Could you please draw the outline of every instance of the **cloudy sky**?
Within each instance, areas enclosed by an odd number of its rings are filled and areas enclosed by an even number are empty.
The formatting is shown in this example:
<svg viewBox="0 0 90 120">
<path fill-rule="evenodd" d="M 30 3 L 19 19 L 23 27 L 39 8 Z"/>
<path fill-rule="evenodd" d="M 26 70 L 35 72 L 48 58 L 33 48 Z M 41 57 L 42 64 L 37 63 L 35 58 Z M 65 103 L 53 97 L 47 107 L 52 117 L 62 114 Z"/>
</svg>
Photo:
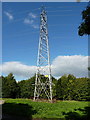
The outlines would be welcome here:
<svg viewBox="0 0 90 120">
<path fill-rule="evenodd" d="M 3 32 L 3 62 L 1 66 L 0 64 L 0 72 L 2 71 L 3 75 L 7 75 L 11 72 L 15 75 L 17 80 L 27 79 L 28 78 L 34 75 L 36 71 L 36 66 L 37 56 L 39 37 L 40 13 L 42 4 L 41 2 L 35 3 L 37 2 L 22 3 L 24 2 L 18 3 L 6 3 L 4 2 L 2 7 L 3 9 L 3 13 L 2 11 L 3 17 Z M 82 21 L 81 12 L 86 8 L 87 4 L 88 3 L 81 2 L 83 3 L 69 3 L 71 2 L 65 3 L 61 2 L 57 3 L 48 3 L 50 2 L 44 3 L 43 1 L 43 4 L 46 8 L 47 13 L 48 17 L 48 23 L 49 39 L 50 53 L 51 59 L 50 57 L 52 70 L 52 75 L 56 77 L 57 78 L 65 74 L 72 74 L 76 76 L 77 77 L 87 77 L 88 73 L 87 71 L 88 63 L 88 39 L 87 35 L 82 37 L 78 36 L 78 27 Z"/>
</svg>

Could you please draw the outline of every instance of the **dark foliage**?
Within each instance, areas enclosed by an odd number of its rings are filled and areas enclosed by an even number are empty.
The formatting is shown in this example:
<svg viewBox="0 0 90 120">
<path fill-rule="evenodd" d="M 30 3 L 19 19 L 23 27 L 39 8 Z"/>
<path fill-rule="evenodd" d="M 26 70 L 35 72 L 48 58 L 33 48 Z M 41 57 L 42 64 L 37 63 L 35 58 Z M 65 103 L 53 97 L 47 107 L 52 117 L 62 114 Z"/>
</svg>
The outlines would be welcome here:
<svg viewBox="0 0 90 120">
<path fill-rule="evenodd" d="M 68 75 L 68 76 L 65 75 L 61 77 L 58 81 L 56 87 L 56 96 L 57 94 L 56 98 L 62 100 L 81 100 L 85 101 L 88 100 L 86 101 L 90 100 L 90 93 L 89 95 L 90 91 L 89 85 L 90 79 L 88 78 L 77 78 L 72 75 Z"/>
<path fill-rule="evenodd" d="M 34 86 L 35 82 L 35 76 L 27 80 L 23 80 L 19 82 L 18 81 L 18 85 L 20 89 L 19 94 L 20 92 L 19 97 L 22 98 L 33 98 L 34 90 L 35 84 Z"/>
<path fill-rule="evenodd" d="M 14 78 L 13 74 L 11 72 L 8 76 L 4 77 L 2 75 L 1 79 L 2 77 L 2 97 L 5 98 L 14 98 L 18 97 L 18 93 L 19 89 L 18 84 L 17 84 L 15 79 Z"/>
<path fill-rule="evenodd" d="M 82 11 L 82 18 L 83 22 L 81 24 L 78 28 L 78 34 L 81 36 L 86 35 L 90 35 L 90 5 L 88 5 L 86 9 Z"/>
<path fill-rule="evenodd" d="M 90 99 L 90 90 L 89 86 L 90 82 L 90 78 L 77 78 L 74 76 L 70 74 L 68 75 L 63 75 L 60 79 L 56 80 L 53 76 L 52 79 L 53 85 L 52 83 L 53 96 L 54 100 L 56 97 L 56 99 L 65 100 L 76 100 L 89 101 Z M 31 78 L 27 80 L 24 80 L 20 81 L 17 83 L 12 73 L 11 72 L 8 76 L 4 77 L 2 75 L 1 79 L 2 77 L 2 97 L 5 98 L 27 98 L 32 99 L 34 95 L 35 81 L 35 76 L 34 76 Z M 46 97 L 42 91 L 42 93 L 40 97 L 42 98 L 42 95 L 46 100 Z M 42 81 L 44 82 L 47 78 L 43 77 Z"/>
</svg>

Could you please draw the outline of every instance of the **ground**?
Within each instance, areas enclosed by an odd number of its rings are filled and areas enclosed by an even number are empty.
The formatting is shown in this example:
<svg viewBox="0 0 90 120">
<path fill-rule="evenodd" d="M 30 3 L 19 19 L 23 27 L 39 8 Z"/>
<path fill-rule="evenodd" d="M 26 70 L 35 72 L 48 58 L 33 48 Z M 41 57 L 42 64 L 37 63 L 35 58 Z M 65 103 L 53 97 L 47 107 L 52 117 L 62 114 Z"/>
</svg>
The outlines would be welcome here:
<svg viewBox="0 0 90 120">
<path fill-rule="evenodd" d="M 5 115 L 10 116 L 15 118 L 15 116 L 17 120 L 21 118 L 20 117 L 24 118 L 24 120 L 29 120 L 39 118 L 39 120 L 43 120 L 44 118 L 44 120 L 48 118 L 48 120 L 52 119 L 53 117 L 54 119 L 55 120 L 60 120 L 58 119 L 63 120 L 88 120 L 88 119 L 90 112 L 89 102 L 81 101 L 57 101 L 53 103 L 47 103 L 46 101 L 44 102 L 35 102 L 29 99 L 3 99 L 5 100 L 5 104 L 4 102 L 2 110 L 3 112 L 4 117 Z"/>
</svg>

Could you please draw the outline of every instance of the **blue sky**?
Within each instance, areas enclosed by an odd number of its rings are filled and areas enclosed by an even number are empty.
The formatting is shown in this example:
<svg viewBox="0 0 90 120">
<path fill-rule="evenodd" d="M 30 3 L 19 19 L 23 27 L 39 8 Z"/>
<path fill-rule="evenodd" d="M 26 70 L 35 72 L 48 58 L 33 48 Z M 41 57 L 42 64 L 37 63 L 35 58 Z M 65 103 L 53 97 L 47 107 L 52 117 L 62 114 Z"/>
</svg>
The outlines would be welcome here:
<svg viewBox="0 0 90 120">
<path fill-rule="evenodd" d="M 75 2 L 60 2 L 56 3 L 50 2 L 52 3 L 47 2 L 43 3 L 39 2 L 22 2 L 10 3 L 6 3 L 4 2 L 2 7 L 3 11 L 2 13 L 3 25 L 2 30 L 3 34 L 3 63 L 8 62 L 17 61 L 28 66 L 36 66 L 37 55 L 39 38 L 40 13 L 41 9 L 40 9 L 43 4 L 46 8 L 47 13 L 48 17 L 48 24 L 49 40 L 51 65 L 55 59 L 59 56 L 73 56 L 75 55 L 80 56 L 78 55 L 84 56 L 88 56 L 88 37 L 86 36 L 80 37 L 78 34 L 78 27 L 82 21 L 82 18 L 81 13 L 86 7 L 88 3 L 86 2 L 77 3 Z"/>
</svg>

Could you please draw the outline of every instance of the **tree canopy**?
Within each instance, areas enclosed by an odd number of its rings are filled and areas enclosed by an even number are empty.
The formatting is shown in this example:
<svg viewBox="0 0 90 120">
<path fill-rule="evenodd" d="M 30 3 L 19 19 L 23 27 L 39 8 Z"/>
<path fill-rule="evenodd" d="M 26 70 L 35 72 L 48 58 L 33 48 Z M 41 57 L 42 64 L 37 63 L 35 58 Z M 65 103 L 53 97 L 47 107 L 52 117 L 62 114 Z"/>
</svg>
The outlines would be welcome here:
<svg viewBox="0 0 90 120">
<path fill-rule="evenodd" d="M 53 87 L 52 85 L 53 94 L 53 98 L 59 99 L 62 100 L 82 100 L 87 101 L 85 100 L 90 100 L 90 90 L 89 86 L 90 82 L 90 78 L 76 78 L 74 75 L 70 74 L 68 75 L 64 75 L 60 78 L 57 80 L 53 77 L 52 76 Z M 2 79 L 2 97 L 5 98 L 27 98 L 32 99 L 34 95 L 35 81 L 35 76 L 32 77 L 26 80 L 22 80 L 18 82 L 16 82 L 16 81 L 13 74 L 11 72 L 10 74 L 4 77 L 5 76 L 1 76 L 0 78 L 0 82 Z M 46 96 L 45 96 L 43 92 L 42 94 L 44 99 L 45 98 L 46 100 Z M 47 78 L 43 77 L 42 81 L 45 81 L 46 79 Z"/>
<path fill-rule="evenodd" d="M 11 72 L 8 76 L 4 77 L 2 75 L 2 97 L 5 98 L 16 98 L 17 97 L 19 88 L 17 84 L 15 79 L 14 78 L 13 74 Z"/>
<path fill-rule="evenodd" d="M 85 10 L 82 11 L 82 22 L 80 26 L 78 28 L 78 34 L 81 36 L 86 35 L 90 35 L 90 5 L 89 5 L 88 5 Z M 88 3 L 90 4 L 90 2 Z"/>
</svg>

